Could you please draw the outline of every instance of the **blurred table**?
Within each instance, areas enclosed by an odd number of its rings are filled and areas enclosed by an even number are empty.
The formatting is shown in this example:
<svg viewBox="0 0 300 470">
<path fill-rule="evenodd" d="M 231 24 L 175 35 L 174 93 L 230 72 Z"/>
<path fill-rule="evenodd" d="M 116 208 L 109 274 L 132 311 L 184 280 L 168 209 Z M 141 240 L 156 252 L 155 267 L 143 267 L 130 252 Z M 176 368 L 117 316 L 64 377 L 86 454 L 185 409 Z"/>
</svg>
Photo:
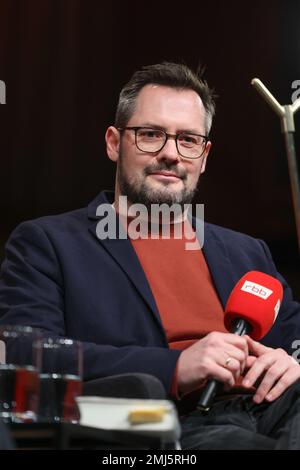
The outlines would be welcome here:
<svg viewBox="0 0 300 470">
<path fill-rule="evenodd" d="M 138 435 L 122 431 L 106 430 L 74 424 L 66 423 L 32 423 L 28 424 L 22 423 L 20 424 L 10 424 L 9 428 L 17 449 L 37 449 L 35 450 L 50 449 L 66 450 L 75 449 L 96 449 L 105 450 L 109 449 L 134 450 L 146 450 L 165 449 L 163 442 L 157 437 Z"/>
</svg>

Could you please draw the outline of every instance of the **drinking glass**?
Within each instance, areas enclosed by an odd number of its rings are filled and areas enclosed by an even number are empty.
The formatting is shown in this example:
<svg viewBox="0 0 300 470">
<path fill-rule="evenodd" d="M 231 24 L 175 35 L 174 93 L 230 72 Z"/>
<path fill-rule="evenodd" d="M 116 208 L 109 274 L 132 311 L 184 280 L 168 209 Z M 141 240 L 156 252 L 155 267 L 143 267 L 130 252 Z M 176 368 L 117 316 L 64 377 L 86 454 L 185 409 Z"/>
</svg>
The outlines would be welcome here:
<svg viewBox="0 0 300 470">
<path fill-rule="evenodd" d="M 0 417 L 6 422 L 32 422 L 36 421 L 38 405 L 39 391 L 39 372 L 41 361 L 41 345 L 40 341 L 41 335 L 39 330 L 27 326 L 11 325 L 0 325 Z"/>
<path fill-rule="evenodd" d="M 42 362 L 40 374 L 40 395 L 38 417 L 39 422 L 70 422 L 75 423 L 79 422 L 80 416 L 78 407 L 75 398 L 81 394 L 82 386 L 82 346 L 81 342 L 66 338 L 53 338 L 43 338 L 41 343 L 42 353 Z"/>
</svg>

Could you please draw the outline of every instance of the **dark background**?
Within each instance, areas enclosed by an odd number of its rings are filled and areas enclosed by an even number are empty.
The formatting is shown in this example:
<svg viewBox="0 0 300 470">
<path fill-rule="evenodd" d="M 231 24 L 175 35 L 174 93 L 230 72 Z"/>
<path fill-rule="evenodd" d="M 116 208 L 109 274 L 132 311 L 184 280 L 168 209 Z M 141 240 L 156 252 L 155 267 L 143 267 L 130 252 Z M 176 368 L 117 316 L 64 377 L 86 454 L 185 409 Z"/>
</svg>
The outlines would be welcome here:
<svg viewBox="0 0 300 470">
<path fill-rule="evenodd" d="M 0 261 L 4 254 L 4 244 L 12 229 L 23 220 L 83 207 L 102 189 L 113 189 L 115 167 L 106 157 L 103 132 L 112 123 L 119 90 L 137 67 L 165 60 L 182 61 L 195 68 L 199 62 L 206 65 L 206 79 L 218 94 L 217 113 L 212 133 L 213 148 L 208 162 L 206 174 L 202 177 L 198 201 L 205 203 L 206 220 L 264 239 L 270 247 L 279 269 L 293 287 L 296 298 L 300 301 L 299 259 L 286 156 L 278 119 L 249 83 L 253 77 L 258 77 L 267 85 L 282 104 L 291 103 L 292 81 L 300 79 L 300 2 L 296 0 L 233 1 L 187 2 L 161 1 L 41 0 L 0 0 L 0 79 L 7 83 L 7 104 L 0 106 L 0 156 L 1 160 L 0 209 Z M 298 132 L 296 146 L 299 155 L 300 111 L 295 121 Z"/>
</svg>

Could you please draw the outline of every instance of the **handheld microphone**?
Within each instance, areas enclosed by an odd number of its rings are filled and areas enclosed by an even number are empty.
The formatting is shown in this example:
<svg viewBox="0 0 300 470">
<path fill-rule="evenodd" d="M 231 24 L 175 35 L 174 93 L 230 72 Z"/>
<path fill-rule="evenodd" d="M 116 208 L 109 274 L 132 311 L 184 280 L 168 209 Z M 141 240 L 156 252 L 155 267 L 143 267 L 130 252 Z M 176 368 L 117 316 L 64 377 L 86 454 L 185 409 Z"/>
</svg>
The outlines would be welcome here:
<svg viewBox="0 0 300 470">
<path fill-rule="evenodd" d="M 250 271 L 242 277 L 233 289 L 229 297 L 225 308 L 224 323 L 227 330 L 232 333 L 241 336 L 246 334 L 250 336 L 255 340 L 258 340 L 265 336 L 272 326 L 275 321 L 279 311 L 283 295 L 283 289 L 281 283 L 273 277 L 264 273 L 256 271 Z M 215 379 L 209 380 L 202 393 L 197 407 L 205 412 L 209 410 L 216 394 L 223 385 Z"/>
</svg>

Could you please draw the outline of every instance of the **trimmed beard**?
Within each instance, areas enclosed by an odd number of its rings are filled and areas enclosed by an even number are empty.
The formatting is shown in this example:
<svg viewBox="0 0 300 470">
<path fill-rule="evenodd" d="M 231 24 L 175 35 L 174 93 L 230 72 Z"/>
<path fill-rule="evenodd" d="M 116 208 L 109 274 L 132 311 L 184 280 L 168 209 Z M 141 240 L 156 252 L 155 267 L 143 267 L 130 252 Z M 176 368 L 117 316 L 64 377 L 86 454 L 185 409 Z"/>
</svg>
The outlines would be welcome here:
<svg viewBox="0 0 300 470">
<path fill-rule="evenodd" d="M 184 211 L 184 205 L 191 203 L 197 191 L 197 182 L 194 188 L 187 188 L 186 183 L 187 178 L 186 174 L 179 174 L 174 164 L 167 163 L 162 161 L 161 163 L 156 165 L 155 168 L 153 166 L 145 167 L 143 171 L 143 175 L 144 177 L 142 181 L 134 181 L 134 179 L 130 180 L 126 174 L 125 167 L 126 163 L 122 149 L 120 145 L 117 176 L 118 185 L 120 190 L 120 195 L 127 196 L 128 200 L 131 204 L 139 203 L 144 205 L 149 210 L 151 210 L 151 204 L 166 204 L 171 207 L 174 204 L 179 204 Z M 148 186 L 147 183 L 146 177 L 154 171 L 162 171 L 164 170 L 172 171 L 182 178 L 183 185 L 183 189 L 179 191 L 171 191 L 168 189 L 168 185 L 159 189 L 154 189 Z"/>
</svg>

